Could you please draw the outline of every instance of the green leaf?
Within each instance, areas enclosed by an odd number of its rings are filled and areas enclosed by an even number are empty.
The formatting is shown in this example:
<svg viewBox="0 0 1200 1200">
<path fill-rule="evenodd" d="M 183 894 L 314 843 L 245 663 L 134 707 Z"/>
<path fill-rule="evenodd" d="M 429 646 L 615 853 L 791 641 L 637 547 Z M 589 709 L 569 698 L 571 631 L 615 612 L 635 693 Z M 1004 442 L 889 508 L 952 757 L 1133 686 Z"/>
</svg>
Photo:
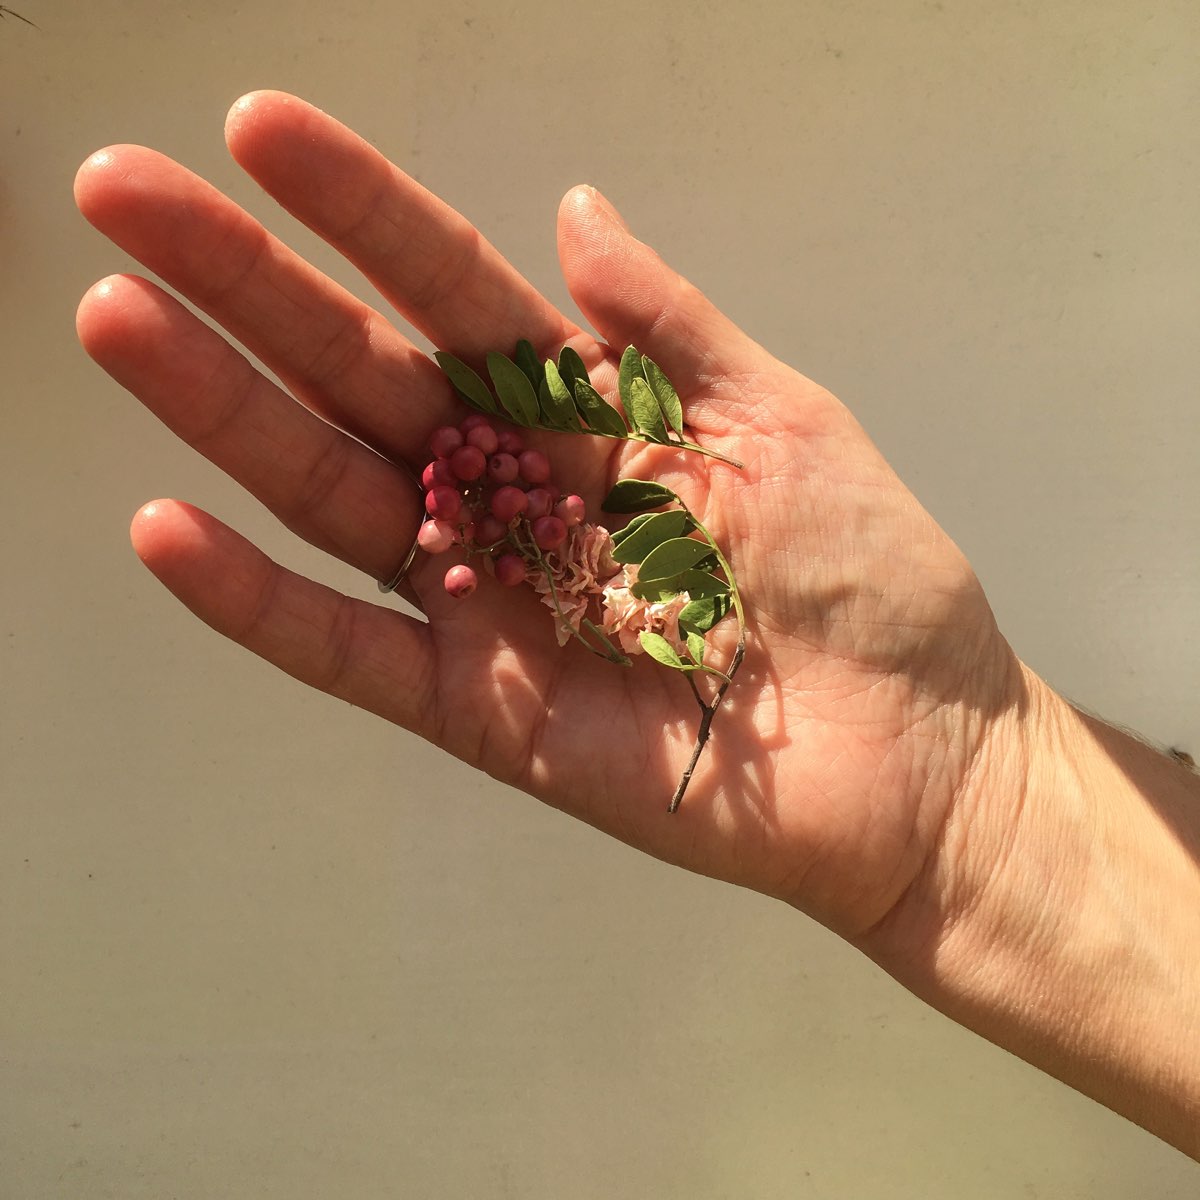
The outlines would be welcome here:
<svg viewBox="0 0 1200 1200">
<path fill-rule="evenodd" d="M 644 631 L 639 634 L 639 641 L 645 652 L 657 661 L 667 666 L 677 669 L 685 669 L 685 664 L 671 644 L 662 636 L 656 633 L 648 631 Z"/>
<path fill-rule="evenodd" d="M 682 590 L 678 583 L 680 576 L 674 576 L 669 578 L 640 581 L 633 584 L 630 589 L 631 594 L 637 598 L 645 600 L 651 603 L 658 603 L 673 600 Z"/>
<path fill-rule="evenodd" d="M 621 529 L 610 535 L 614 546 L 620 545 L 626 538 L 630 536 L 656 513 L 643 513 L 634 517 Z"/>
<path fill-rule="evenodd" d="M 537 396 L 526 374 L 514 363 L 505 356 L 495 352 L 488 352 L 487 365 L 501 405 L 515 423 L 529 427 L 537 425 L 539 413 Z"/>
<path fill-rule="evenodd" d="M 519 367 L 529 380 L 535 392 L 539 391 L 544 375 L 542 364 L 538 358 L 533 346 L 527 339 L 521 339 L 517 344 L 514 358 L 515 364 Z"/>
<path fill-rule="evenodd" d="M 638 577 L 640 581 L 665 580 L 678 575 L 692 567 L 711 552 L 708 543 L 695 538 L 683 537 L 663 542 L 646 556 L 639 566 Z"/>
<path fill-rule="evenodd" d="M 641 359 L 635 347 L 631 345 L 625 349 L 621 359 L 619 371 L 619 396 L 628 421 L 631 427 L 635 427 L 630 389 L 631 380 L 638 377 L 645 379 L 645 374 Z"/>
<path fill-rule="evenodd" d="M 692 600 L 703 599 L 730 594 L 730 585 L 724 580 L 705 570 L 690 569 L 683 572 L 677 577 L 680 591 L 686 591 Z"/>
<path fill-rule="evenodd" d="M 586 383 L 590 382 L 587 370 L 579 354 L 572 347 L 564 346 L 559 353 L 558 367 L 560 375 L 573 394 L 576 380 L 581 380 Z"/>
<path fill-rule="evenodd" d="M 633 422 L 634 427 L 653 441 L 663 444 L 669 440 L 662 412 L 657 399 L 649 384 L 645 379 L 635 377 L 630 380 L 629 388 Z"/>
<path fill-rule="evenodd" d="M 613 556 L 618 563 L 639 563 L 657 546 L 668 539 L 677 538 L 683 533 L 689 521 L 687 513 L 679 508 L 649 515 L 636 531 L 614 544 Z"/>
<path fill-rule="evenodd" d="M 678 497 L 669 489 L 655 482 L 632 479 L 625 479 L 617 482 L 603 501 L 601 507 L 603 511 L 614 513 L 638 513 L 657 508 L 669 502 L 677 501 Z"/>
<path fill-rule="evenodd" d="M 663 371 L 649 357 L 642 357 L 641 363 L 646 379 L 658 402 L 663 415 L 668 425 L 682 436 L 683 432 L 683 418 L 681 402 L 674 388 Z"/>
<path fill-rule="evenodd" d="M 539 391 L 539 401 L 543 415 L 549 425 L 579 431 L 582 427 L 573 400 L 552 359 L 547 359 L 544 366 L 544 374 Z"/>
<path fill-rule="evenodd" d="M 686 632 L 686 642 L 689 655 L 698 666 L 702 666 L 706 645 L 703 635 L 693 630 Z"/>
<path fill-rule="evenodd" d="M 628 436 L 625 424 L 621 417 L 590 384 L 583 380 L 576 380 L 574 387 L 576 406 L 580 414 L 594 432 L 623 439 Z"/>
<path fill-rule="evenodd" d="M 500 408 L 486 384 L 476 372 L 456 357 L 444 351 L 435 351 L 434 356 L 439 366 L 447 376 L 458 395 L 473 407 L 494 416 L 500 412 Z"/>
<path fill-rule="evenodd" d="M 679 625 L 684 629 L 705 633 L 714 626 L 731 610 L 731 598 L 728 594 L 714 596 L 710 598 L 694 599 L 679 612 Z"/>
</svg>

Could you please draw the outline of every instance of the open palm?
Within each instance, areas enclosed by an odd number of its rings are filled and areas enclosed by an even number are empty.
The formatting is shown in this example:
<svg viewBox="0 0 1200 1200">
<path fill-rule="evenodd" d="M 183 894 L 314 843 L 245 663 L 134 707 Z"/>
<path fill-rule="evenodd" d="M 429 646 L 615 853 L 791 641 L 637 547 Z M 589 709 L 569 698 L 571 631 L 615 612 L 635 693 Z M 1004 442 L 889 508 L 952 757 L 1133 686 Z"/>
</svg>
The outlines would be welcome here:
<svg viewBox="0 0 1200 1200">
<path fill-rule="evenodd" d="M 656 478 L 678 492 L 730 554 L 747 607 L 748 651 L 680 811 L 669 817 L 665 805 L 690 754 L 700 712 L 682 677 L 642 658 L 626 670 L 555 641 L 551 615 L 529 589 L 504 590 L 486 579 L 471 600 L 453 601 L 440 587 L 446 563 L 418 556 L 406 585 L 429 621 L 346 597 L 281 568 L 216 520 L 177 501 L 149 504 L 134 521 L 134 546 L 155 575 L 205 621 L 298 678 L 413 730 L 480 768 L 667 860 L 790 900 L 853 938 L 879 925 L 930 871 L 947 823 L 992 727 L 1015 699 L 1017 666 L 964 559 L 889 469 L 850 414 L 830 394 L 770 357 L 628 232 L 608 203 L 587 187 L 571 191 L 560 209 L 559 251 L 569 289 L 603 343 L 556 311 L 465 221 L 337 122 L 291 96 L 257 92 L 235 105 L 226 130 L 234 158 L 286 208 L 350 259 L 416 330 L 469 362 L 528 337 L 543 357 L 570 342 L 602 392 L 615 393 L 617 356 L 630 342 L 658 361 L 680 390 L 691 437 L 744 461 L 744 471 L 679 451 L 568 435 L 541 435 L 558 479 L 586 498 L 591 515 L 615 477 Z M 403 465 L 419 472 L 430 430 L 463 414 L 438 368 L 383 317 L 298 257 L 224 196 L 174 162 L 141 147 L 117 146 L 91 157 L 77 179 L 79 205 L 92 223 L 216 321 L 285 383 L 290 396 L 163 290 L 141 278 L 111 277 L 90 290 L 80 309 L 79 332 L 88 352 L 178 434 L 252 492 L 299 536 L 378 579 L 390 576 L 409 550 L 422 501 Z"/>
</svg>

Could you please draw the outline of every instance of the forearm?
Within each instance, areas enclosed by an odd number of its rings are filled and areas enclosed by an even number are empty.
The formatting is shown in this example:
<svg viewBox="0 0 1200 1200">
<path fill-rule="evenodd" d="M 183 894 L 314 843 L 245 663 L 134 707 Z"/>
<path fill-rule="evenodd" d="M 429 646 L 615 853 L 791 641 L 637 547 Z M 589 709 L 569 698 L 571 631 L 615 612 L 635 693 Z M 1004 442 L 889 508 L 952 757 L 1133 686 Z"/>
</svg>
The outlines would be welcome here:
<svg viewBox="0 0 1200 1200">
<path fill-rule="evenodd" d="M 1172 759 L 1073 708 L 1026 671 L 1025 706 L 1012 714 L 973 783 L 975 794 L 947 828 L 945 862 L 953 865 L 944 882 L 949 914 L 912 986 L 951 1017 L 1157 1134 L 1195 1158 L 1200 1152 L 1200 778 Z"/>
</svg>

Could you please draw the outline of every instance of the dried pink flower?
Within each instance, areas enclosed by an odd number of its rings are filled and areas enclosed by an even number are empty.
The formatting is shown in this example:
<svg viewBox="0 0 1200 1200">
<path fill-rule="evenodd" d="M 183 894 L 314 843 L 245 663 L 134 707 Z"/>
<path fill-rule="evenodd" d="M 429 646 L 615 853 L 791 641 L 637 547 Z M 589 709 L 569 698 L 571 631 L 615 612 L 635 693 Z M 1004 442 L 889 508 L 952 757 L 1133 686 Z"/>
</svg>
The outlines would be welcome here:
<svg viewBox="0 0 1200 1200">
<path fill-rule="evenodd" d="M 600 627 L 607 636 L 617 636 L 623 650 L 629 655 L 643 652 L 637 636 L 643 631 L 659 633 L 678 650 L 683 650 L 685 644 L 679 630 L 678 619 L 680 612 L 691 600 L 685 591 L 665 601 L 651 601 L 635 596 L 630 589 L 637 581 L 637 565 L 627 564 L 623 569 L 620 577 L 611 581 L 602 592 L 603 613 Z"/>
</svg>

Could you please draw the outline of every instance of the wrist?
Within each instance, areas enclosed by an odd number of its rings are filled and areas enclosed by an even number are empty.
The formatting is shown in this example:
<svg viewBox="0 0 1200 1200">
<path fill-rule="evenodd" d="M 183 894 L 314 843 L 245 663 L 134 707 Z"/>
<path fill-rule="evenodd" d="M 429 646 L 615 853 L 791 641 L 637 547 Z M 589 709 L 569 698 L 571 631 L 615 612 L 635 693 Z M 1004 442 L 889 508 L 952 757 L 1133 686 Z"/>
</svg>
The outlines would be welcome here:
<svg viewBox="0 0 1200 1200">
<path fill-rule="evenodd" d="M 1024 667 L 1020 701 L 995 722 L 946 825 L 934 892 L 941 912 L 921 956 L 895 973 L 919 994 L 956 1020 L 1160 1135 L 1194 1156 L 1200 1155 L 1200 849 L 1200 781 L 1165 755 L 1073 708 Z"/>
</svg>

